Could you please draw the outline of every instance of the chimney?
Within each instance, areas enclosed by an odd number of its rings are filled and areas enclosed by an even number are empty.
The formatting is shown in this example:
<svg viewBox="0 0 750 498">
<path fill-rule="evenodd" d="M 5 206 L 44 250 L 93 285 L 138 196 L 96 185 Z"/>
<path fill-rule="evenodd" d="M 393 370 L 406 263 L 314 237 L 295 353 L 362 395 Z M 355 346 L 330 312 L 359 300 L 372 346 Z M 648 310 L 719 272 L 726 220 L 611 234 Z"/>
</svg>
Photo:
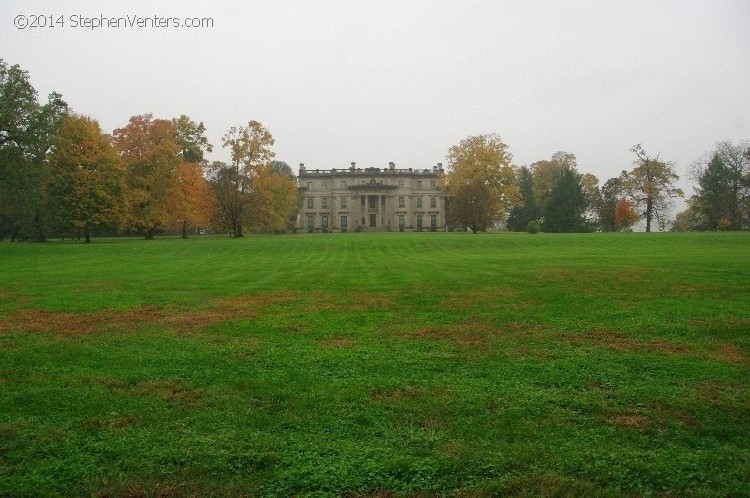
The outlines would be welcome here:
<svg viewBox="0 0 750 498">
<path fill-rule="evenodd" d="M 441 163 L 437 163 L 437 167 L 438 171 L 443 171 L 443 164 Z"/>
<path fill-rule="evenodd" d="M 395 168 L 395 163 L 393 162 L 389 162 L 389 169 L 394 170 Z"/>
<path fill-rule="evenodd" d="M 299 168 L 300 172 L 304 172 L 305 170 L 305 168 L 304 163 L 300 163 L 299 166 Z"/>
<path fill-rule="evenodd" d="M 437 166 L 433 166 L 433 172 L 437 172 Z"/>
<path fill-rule="evenodd" d="M 355 170 L 356 164 L 355 162 L 351 162 L 351 165 L 350 170 L 353 171 Z"/>
</svg>

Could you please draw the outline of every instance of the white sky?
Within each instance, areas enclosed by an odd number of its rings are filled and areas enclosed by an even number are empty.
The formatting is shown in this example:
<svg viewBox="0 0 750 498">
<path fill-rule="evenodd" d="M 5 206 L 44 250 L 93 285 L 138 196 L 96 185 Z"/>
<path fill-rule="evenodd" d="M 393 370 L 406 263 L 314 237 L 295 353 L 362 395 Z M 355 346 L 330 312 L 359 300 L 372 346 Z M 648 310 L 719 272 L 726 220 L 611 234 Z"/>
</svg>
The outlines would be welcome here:
<svg viewBox="0 0 750 498">
<path fill-rule="evenodd" d="M 209 159 L 228 159 L 219 141 L 228 128 L 259 119 L 274 135 L 276 156 L 296 168 L 301 161 L 311 168 L 341 168 L 355 161 L 361 166 L 429 167 L 444 160 L 447 148 L 472 134 L 499 132 L 519 165 L 527 165 L 562 150 L 576 154 L 580 171 L 596 173 L 601 182 L 632 166 L 631 146 L 642 142 L 647 152 L 673 162 L 689 195 L 688 166 L 719 139 L 750 139 L 750 1 L 607 1 L 317 1 L 215 2 L 199 1 L 145 2 L 4 1 L 0 5 L 0 57 L 29 71 L 33 83 L 42 96 L 58 90 L 76 112 L 96 117 L 107 132 L 124 125 L 132 115 L 151 112 L 157 117 L 170 118 L 185 114 L 205 124 L 215 148 Z M 215 24 L 209 29 L 72 28 L 71 15 L 102 16 L 212 17 Z M 66 27 L 15 29 L 13 22 L 17 14 L 64 16 Z"/>
</svg>

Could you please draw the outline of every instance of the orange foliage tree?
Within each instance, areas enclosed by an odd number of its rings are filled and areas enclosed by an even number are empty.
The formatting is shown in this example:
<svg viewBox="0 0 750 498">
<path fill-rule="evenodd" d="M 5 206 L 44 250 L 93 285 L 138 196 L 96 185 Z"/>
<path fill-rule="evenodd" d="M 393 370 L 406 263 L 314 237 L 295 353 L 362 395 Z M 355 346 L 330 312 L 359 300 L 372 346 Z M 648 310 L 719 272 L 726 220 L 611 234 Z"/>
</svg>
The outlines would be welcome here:
<svg viewBox="0 0 750 498">
<path fill-rule="evenodd" d="M 638 221 L 640 217 L 633 203 L 629 199 L 622 197 L 617 203 L 615 209 L 614 219 L 616 227 L 620 230 L 630 228 Z"/>
<path fill-rule="evenodd" d="M 177 140 L 172 121 L 154 118 L 151 114 L 132 116 L 125 127 L 114 130 L 113 141 L 125 171 L 126 210 L 125 223 L 128 228 L 144 233 L 147 239 L 153 239 L 156 230 L 170 225 L 170 196 L 174 191 L 177 184 L 179 164 L 182 162 L 180 145 Z"/>
<path fill-rule="evenodd" d="M 170 210 L 172 222 L 172 227 L 181 231 L 182 238 L 187 238 L 188 226 L 199 227 L 204 227 L 210 224 L 212 214 L 215 208 L 215 199 L 213 191 L 203 175 L 203 169 L 199 163 L 181 162 L 177 167 L 176 181 L 173 190 L 170 195 Z"/>
<path fill-rule="evenodd" d="M 176 177 L 170 199 L 171 226 L 181 231 L 182 238 L 187 238 L 188 226 L 207 226 L 210 222 L 215 206 L 215 197 L 213 191 L 205 178 L 202 165 L 205 152 L 210 152 L 212 148 L 205 135 L 205 128 L 202 122 L 196 123 L 184 114 L 172 121 L 176 140 L 180 147 L 182 162 L 176 167 Z"/>
</svg>

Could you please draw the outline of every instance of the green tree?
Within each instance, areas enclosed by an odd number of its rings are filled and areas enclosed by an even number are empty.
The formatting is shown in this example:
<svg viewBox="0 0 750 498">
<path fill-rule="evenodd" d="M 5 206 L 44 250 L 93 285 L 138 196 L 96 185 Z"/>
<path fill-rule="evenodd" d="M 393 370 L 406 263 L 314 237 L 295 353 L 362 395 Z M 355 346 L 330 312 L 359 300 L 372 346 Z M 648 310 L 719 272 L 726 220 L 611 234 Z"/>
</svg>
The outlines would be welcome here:
<svg viewBox="0 0 750 498">
<path fill-rule="evenodd" d="M 178 118 L 172 119 L 172 125 L 176 135 L 176 139 L 181 148 L 183 160 L 188 163 L 201 163 L 204 159 L 205 152 L 211 152 L 213 148 L 205 135 L 206 129 L 202 122 L 196 123 L 186 115 L 182 115 Z"/>
<path fill-rule="evenodd" d="M 540 213 L 535 197 L 532 173 L 527 167 L 522 167 L 519 171 L 518 187 L 521 197 L 521 201 L 511 208 L 507 224 L 509 230 L 516 231 L 522 231 L 526 230 L 530 221 L 539 219 Z"/>
<path fill-rule="evenodd" d="M 713 157 L 705 169 L 700 172 L 698 179 L 698 185 L 693 201 L 693 207 L 701 216 L 705 224 L 699 228 L 709 230 L 717 230 L 721 229 L 738 230 L 741 225 L 741 218 L 733 191 L 733 171 L 725 165 L 719 153 L 714 153 Z"/>
<path fill-rule="evenodd" d="M 613 232 L 618 230 L 617 224 L 615 218 L 615 213 L 616 207 L 622 195 L 622 187 L 620 178 L 611 178 L 604 183 L 600 189 L 600 195 L 596 202 L 595 209 L 597 216 L 597 224 L 600 230 L 607 232 Z"/>
<path fill-rule="evenodd" d="M 51 216 L 56 227 L 64 233 L 83 234 L 86 243 L 90 242 L 91 232 L 99 227 L 111 227 L 116 225 L 122 210 L 122 174 L 117 155 L 108 137 L 102 133 L 98 123 L 94 120 L 85 116 L 69 115 L 62 122 L 59 133 L 55 140 L 54 149 L 49 158 L 50 172 L 47 188 Z"/>
<path fill-rule="evenodd" d="M 683 191 L 674 185 L 680 179 L 670 164 L 648 156 L 639 143 L 630 150 L 636 155 L 635 166 L 630 172 L 623 171 L 620 178 L 623 190 L 641 211 L 640 217 L 646 220 L 646 231 L 650 233 L 652 222 L 654 218 L 662 224 L 666 223 L 665 216 L 671 203 L 670 199 L 683 196 Z"/>
<path fill-rule="evenodd" d="M 214 161 L 208 167 L 208 173 L 209 183 L 213 191 L 216 202 L 214 217 L 214 224 L 223 229 L 228 229 L 235 235 L 234 229 L 241 225 L 242 212 L 244 208 L 244 200 L 240 198 L 239 194 L 240 182 L 239 173 L 236 169 L 221 161 Z"/>
<path fill-rule="evenodd" d="M 450 225 L 470 228 L 473 233 L 486 230 L 504 219 L 512 206 L 520 200 L 520 193 L 515 181 L 515 170 L 511 163 L 512 157 L 506 145 L 497 134 L 470 136 L 448 150 L 447 158 L 449 166 L 447 175 L 443 178 L 443 186 L 449 199 L 447 214 Z"/>
<path fill-rule="evenodd" d="M 581 185 L 581 175 L 569 167 L 564 167 L 557 172 L 551 191 L 542 208 L 542 227 L 545 232 L 580 232 L 589 230 L 586 222 L 585 215 L 588 204 Z"/>
<path fill-rule="evenodd" d="M 37 100 L 37 92 L 30 83 L 29 75 L 17 65 L 10 66 L 0 58 L 0 239 L 9 234 L 12 241 L 20 237 L 43 242 L 46 238 L 45 202 L 43 197 L 44 185 L 48 177 L 47 158 L 55 134 L 61 120 L 68 113 L 68 107 L 59 94 L 52 92 L 43 106 Z"/>
<path fill-rule="evenodd" d="M 750 142 L 733 143 L 729 141 L 722 141 L 717 143 L 708 161 L 698 163 L 693 172 L 694 178 L 698 184 L 694 198 L 694 208 L 705 223 L 701 228 L 711 230 L 740 230 L 746 228 L 750 219 L 750 154 Z"/>
</svg>

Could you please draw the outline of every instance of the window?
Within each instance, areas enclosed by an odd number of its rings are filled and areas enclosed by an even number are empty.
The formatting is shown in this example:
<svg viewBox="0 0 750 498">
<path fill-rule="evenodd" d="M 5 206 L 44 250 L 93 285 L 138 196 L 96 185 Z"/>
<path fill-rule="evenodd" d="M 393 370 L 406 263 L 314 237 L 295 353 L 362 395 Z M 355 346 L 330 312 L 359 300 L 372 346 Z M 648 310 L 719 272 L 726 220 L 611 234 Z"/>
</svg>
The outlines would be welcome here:
<svg viewBox="0 0 750 498">
<path fill-rule="evenodd" d="M 422 227 L 422 214 L 417 214 L 417 229 L 421 229 Z"/>
<path fill-rule="evenodd" d="M 403 180 L 399 180 L 398 182 L 398 186 L 399 188 L 403 188 L 404 186 L 404 182 Z"/>
<path fill-rule="evenodd" d="M 312 214 L 308 214 L 307 217 L 307 227 L 309 231 L 312 231 L 314 228 L 314 215 Z"/>
<path fill-rule="evenodd" d="M 327 197 L 323 197 L 322 200 L 322 209 L 327 209 L 328 207 L 328 199 Z"/>
<path fill-rule="evenodd" d="M 312 209 L 314 206 L 314 201 L 313 197 L 308 197 L 307 200 L 307 207 L 308 209 Z"/>
<path fill-rule="evenodd" d="M 342 209 L 347 207 L 346 197 L 341 197 L 340 204 L 340 205 Z"/>
<path fill-rule="evenodd" d="M 417 197 L 416 200 L 416 204 L 417 208 L 421 208 L 422 206 L 422 197 Z"/>
<path fill-rule="evenodd" d="M 431 217 L 431 228 L 434 229 L 437 227 L 437 218 L 436 214 L 432 214 Z"/>
<path fill-rule="evenodd" d="M 347 216 L 341 216 L 341 220 L 340 225 L 343 229 L 347 228 Z"/>
<path fill-rule="evenodd" d="M 310 191 L 313 187 L 313 183 L 312 182 L 308 182 L 307 185 L 307 187 Z"/>
<path fill-rule="evenodd" d="M 323 216 L 322 217 L 322 228 L 327 230 L 328 228 L 328 217 L 329 216 L 325 215 Z"/>
<path fill-rule="evenodd" d="M 433 196 L 433 197 L 430 198 L 430 206 L 431 208 L 435 208 L 437 207 L 436 202 L 437 204 L 437 198 Z"/>
<path fill-rule="evenodd" d="M 323 181 L 322 184 L 322 188 L 323 190 L 327 190 L 327 181 Z"/>
<path fill-rule="evenodd" d="M 399 208 L 403 208 L 404 206 L 404 197 L 402 196 L 401 195 L 398 199 L 398 206 Z"/>
<path fill-rule="evenodd" d="M 341 188 L 346 188 L 346 181 L 341 181 Z"/>
<path fill-rule="evenodd" d="M 430 183 L 430 187 L 431 189 L 435 189 L 435 181 L 431 181 Z"/>
<path fill-rule="evenodd" d="M 419 189 L 423 188 L 421 186 L 421 182 L 419 179 L 417 182 L 417 187 L 415 188 Z"/>
<path fill-rule="evenodd" d="M 405 219 L 404 214 L 399 214 L 398 216 L 398 220 L 399 228 L 402 229 L 404 228 L 405 223 Z"/>
</svg>

